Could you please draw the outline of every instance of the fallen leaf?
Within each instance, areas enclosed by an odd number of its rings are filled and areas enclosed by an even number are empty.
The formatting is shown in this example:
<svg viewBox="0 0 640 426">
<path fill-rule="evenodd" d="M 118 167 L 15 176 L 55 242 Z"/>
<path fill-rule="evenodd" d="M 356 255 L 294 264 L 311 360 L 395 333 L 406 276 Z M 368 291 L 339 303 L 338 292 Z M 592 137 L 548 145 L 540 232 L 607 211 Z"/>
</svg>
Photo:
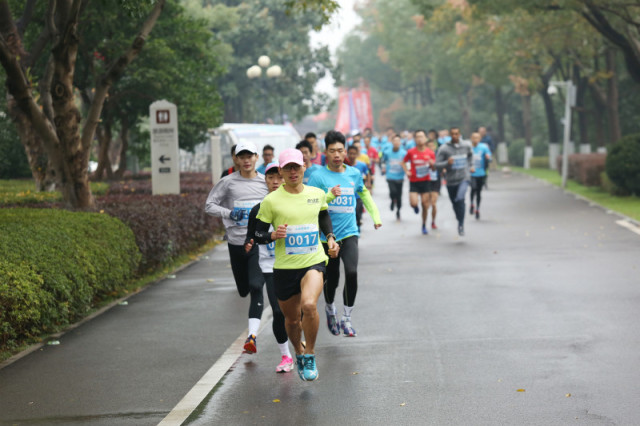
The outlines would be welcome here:
<svg viewBox="0 0 640 426">
<path fill-rule="evenodd" d="M 118 304 L 121 306 L 126 306 L 128 305 L 128 301 L 123 301 Z"/>
<path fill-rule="evenodd" d="M 213 282 L 216 280 L 212 279 L 208 279 L 207 282 Z"/>
<path fill-rule="evenodd" d="M 502 382 L 502 379 L 498 379 L 498 382 Z"/>
<path fill-rule="evenodd" d="M 279 403 L 282 402 L 278 399 L 274 399 L 273 402 L 275 403 Z"/>
<path fill-rule="evenodd" d="M 404 403 L 400 403 L 400 406 L 404 406 L 407 404 L 403 402 Z"/>
<path fill-rule="evenodd" d="M 567 398 L 572 396 L 571 393 L 567 393 L 565 396 L 566 398 L 567 396 Z"/>
<path fill-rule="evenodd" d="M 60 345 L 60 341 L 56 340 L 52 340 L 46 343 L 49 345 Z"/>
<path fill-rule="evenodd" d="M 175 279 L 176 277 L 176 275 L 168 275 L 167 278 L 171 279 Z"/>
<path fill-rule="evenodd" d="M 517 389 L 517 392 L 525 392 L 525 389 Z"/>
<path fill-rule="evenodd" d="M 352 375 L 357 375 L 360 373 L 357 372 L 353 372 Z"/>
</svg>

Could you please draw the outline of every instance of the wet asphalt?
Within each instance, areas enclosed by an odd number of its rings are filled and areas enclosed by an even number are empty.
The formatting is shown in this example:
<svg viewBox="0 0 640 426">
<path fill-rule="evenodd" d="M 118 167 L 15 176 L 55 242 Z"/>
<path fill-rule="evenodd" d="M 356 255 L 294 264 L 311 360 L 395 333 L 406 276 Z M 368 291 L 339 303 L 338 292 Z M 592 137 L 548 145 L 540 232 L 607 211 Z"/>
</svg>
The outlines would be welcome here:
<svg viewBox="0 0 640 426">
<path fill-rule="evenodd" d="M 386 184 L 380 178 L 374 194 L 385 225 L 375 232 L 366 213 L 360 245 L 359 290 L 353 317 L 357 338 L 334 337 L 326 329 L 323 312 L 316 353 L 320 375 L 316 382 L 302 382 L 295 373 L 278 375 L 274 371 L 280 356 L 269 327 L 258 338 L 258 355 L 243 355 L 187 423 L 195 425 L 307 424 L 318 425 L 574 425 L 640 424 L 640 236 L 614 223 L 620 218 L 528 177 L 493 172 L 483 198 L 481 221 L 467 217 L 466 236 L 460 239 L 445 189 L 438 204 L 438 230 L 421 236 L 419 218 L 410 210 L 406 198 L 401 222 L 390 212 Z M 129 306 L 118 306 L 60 338 L 61 346 L 48 346 L 0 371 L 0 424 L 28 424 L 151 425 L 159 422 L 246 327 L 247 302 L 236 295 L 224 245 L 173 278 L 164 281 L 129 299 Z"/>
</svg>

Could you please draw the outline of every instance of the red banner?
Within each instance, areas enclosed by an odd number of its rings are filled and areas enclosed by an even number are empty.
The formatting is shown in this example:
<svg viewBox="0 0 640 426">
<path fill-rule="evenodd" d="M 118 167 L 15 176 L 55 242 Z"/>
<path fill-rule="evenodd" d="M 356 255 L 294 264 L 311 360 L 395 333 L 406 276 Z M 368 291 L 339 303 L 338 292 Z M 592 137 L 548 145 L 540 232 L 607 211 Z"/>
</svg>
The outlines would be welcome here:
<svg viewBox="0 0 640 426">
<path fill-rule="evenodd" d="M 373 115 L 370 96 L 370 92 L 368 87 L 364 87 L 357 89 L 353 89 L 353 101 L 360 132 L 367 128 L 373 128 Z"/>
<path fill-rule="evenodd" d="M 356 89 L 339 88 L 338 113 L 335 129 L 345 134 L 349 134 L 354 130 L 362 131 L 366 128 L 373 128 L 373 114 L 370 96 L 370 91 L 368 86 L 364 85 Z"/>
<path fill-rule="evenodd" d="M 349 105 L 349 96 L 348 89 L 343 88 L 339 88 L 338 110 L 338 114 L 336 122 L 335 129 L 347 135 L 350 130 L 350 121 L 349 114 L 350 110 Z"/>
</svg>

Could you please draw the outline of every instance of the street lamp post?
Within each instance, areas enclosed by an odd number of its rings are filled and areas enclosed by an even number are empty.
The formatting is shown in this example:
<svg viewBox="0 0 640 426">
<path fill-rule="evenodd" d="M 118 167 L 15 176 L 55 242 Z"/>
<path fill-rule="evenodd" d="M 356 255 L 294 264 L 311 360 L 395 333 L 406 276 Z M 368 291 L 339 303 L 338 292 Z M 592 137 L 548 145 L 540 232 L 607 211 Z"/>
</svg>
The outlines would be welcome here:
<svg viewBox="0 0 640 426">
<path fill-rule="evenodd" d="M 254 65 L 248 68 L 246 74 L 249 79 L 254 79 L 262 77 L 262 68 L 266 68 L 266 78 L 273 78 L 273 79 L 281 77 L 283 73 L 282 68 L 278 65 L 271 65 L 271 60 L 267 55 L 263 55 L 258 58 L 258 65 Z M 266 121 L 266 111 L 265 104 L 266 90 L 264 86 L 265 80 L 261 79 L 260 82 L 263 96 L 262 99 L 262 109 L 263 121 Z M 282 108 L 282 103 L 281 106 L 281 122 L 283 117 Z"/>
<path fill-rule="evenodd" d="M 575 107 L 577 88 L 570 79 L 566 81 L 551 81 L 547 91 L 549 95 L 554 95 L 558 93 L 557 87 L 564 87 L 566 90 L 564 125 L 563 146 L 562 171 L 562 187 L 566 188 L 568 176 L 568 161 L 570 141 L 572 107 Z"/>
</svg>

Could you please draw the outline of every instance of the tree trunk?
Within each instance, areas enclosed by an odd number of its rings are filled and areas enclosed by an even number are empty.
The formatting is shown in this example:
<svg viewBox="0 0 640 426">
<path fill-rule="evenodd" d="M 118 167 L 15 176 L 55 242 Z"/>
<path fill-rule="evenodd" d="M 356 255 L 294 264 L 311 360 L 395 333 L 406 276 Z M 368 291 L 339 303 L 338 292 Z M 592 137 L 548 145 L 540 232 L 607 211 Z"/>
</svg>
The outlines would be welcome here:
<svg viewBox="0 0 640 426">
<path fill-rule="evenodd" d="M 461 109 L 462 115 L 462 132 L 465 137 L 469 137 L 471 133 L 471 110 L 470 112 L 471 105 L 471 101 L 473 94 L 473 89 L 469 88 L 465 93 L 458 93 L 458 101 Z"/>
<path fill-rule="evenodd" d="M 606 61 L 607 71 L 611 73 L 611 77 L 607 80 L 607 107 L 610 139 L 612 143 L 616 143 L 621 137 L 621 131 L 618 104 L 619 104 L 618 81 L 618 76 L 616 68 L 616 52 L 613 47 L 608 47 L 605 55 Z"/>
<path fill-rule="evenodd" d="M 118 170 L 116 171 L 115 176 L 117 179 L 121 179 L 127 169 L 127 155 L 128 147 L 129 127 L 129 123 L 127 117 L 122 117 L 121 120 L 121 134 L 120 132 L 121 146 L 119 164 Z"/>
<path fill-rule="evenodd" d="M 531 121 L 532 117 L 531 112 L 531 95 L 521 95 L 522 101 L 522 115 L 524 131 L 524 135 L 527 147 L 532 147 L 532 136 Z"/>
<path fill-rule="evenodd" d="M 560 137 L 558 131 L 558 122 L 555 113 L 553 102 L 551 97 L 548 93 L 546 87 L 545 87 L 538 92 L 542 96 L 545 108 L 546 119 L 548 128 L 548 135 L 550 143 L 560 143 Z"/>
<path fill-rule="evenodd" d="M 585 100 L 586 98 L 586 90 L 588 86 L 588 77 L 582 77 L 579 66 L 575 64 L 574 69 L 574 74 L 577 84 L 576 109 L 578 113 L 578 119 L 579 141 L 580 145 L 590 145 L 588 128 L 589 120 L 589 112 L 587 108 Z"/>
<path fill-rule="evenodd" d="M 112 166 L 109 154 L 112 139 L 111 120 L 105 120 L 98 128 L 96 132 L 96 137 L 98 141 L 98 166 L 92 177 L 92 180 L 99 181 L 104 179 L 104 175 L 106 171 L 107 179 L 111 179 L 113 174 L 112 171 Z"/>
<path fill-rule="evenodd" d="M 495 91 L 495 102 L 497 119 L 498 135 L 498 141 L 496 141 L 496 144 L 505 141 L 505 128 L 504 124 L 505 110 L 505 106 L 502 91 L 500 86 L 496 86 Z"/>
</svg>

